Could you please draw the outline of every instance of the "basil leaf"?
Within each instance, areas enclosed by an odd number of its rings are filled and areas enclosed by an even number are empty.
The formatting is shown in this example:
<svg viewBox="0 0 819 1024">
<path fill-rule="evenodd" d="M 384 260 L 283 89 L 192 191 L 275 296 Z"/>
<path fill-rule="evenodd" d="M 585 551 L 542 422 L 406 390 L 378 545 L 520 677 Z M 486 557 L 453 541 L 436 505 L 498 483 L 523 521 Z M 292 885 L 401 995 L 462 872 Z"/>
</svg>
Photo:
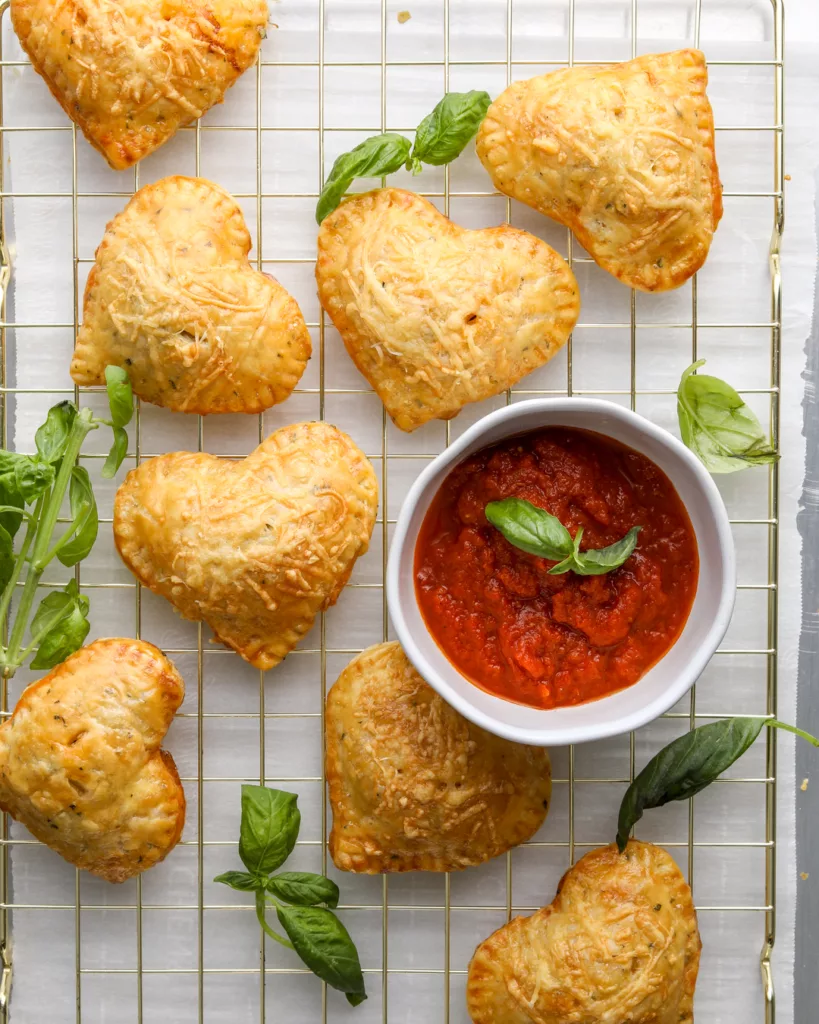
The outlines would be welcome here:
<svg viewBox="0 0 819 1024">
<path fill-rule="evenodd" d="M 73 566 L 86 557 L 95 543 L 98 531 L 98 511 L 88 472 L 83 467 L 75 466 L 72 470 L 70 482 L 70 503 L 72 518 L 72 525 L 66 535 L 71 537 L 65 544 L 58 544 L 56 554 L 62 564 L 69 567 Z"/>
<path fill-rule="evenodd" d="M 0 524 L 12 538 L 16 533 L 22 522 L 23 516 L 15 513 L 13 509 L 18 508 L 23 511 L 25 507 L 25 501 L 17 486 L 13 471 L 0 474 L 0 505 L 7 506 L 0 511 Z"/>
<path fill-rule="evenodd" d="M 14 561 L 13 540 L 9 532 L 0 524 L 0 590 L 2 590 L 11 577 L 13 571 Z"/>
<path fill-rule="evenodd" d="M 55 476 L 55 469 L 53 465 L 28 456 L 23 456 L 14 465 L 14 477 L 16 487 L 26 503 L 31 505 L 53 483 Z"/>
<path fill-rule="evenodd" d="M 366 999 L 364 980 L 356 947 L 345 927 L 331 911 L 314 907 L 287 907 L 277 906 L 277 915 L 295 950 L 306 965 L 321 979 L 332 987 L 345 993 L 351 1005 L 356 1006 Z"/>
<path fill-rule="evenodd" d="M 127 433 L 123 427 L 113 426 L 114 441 L 101 471 L 101 476 L 105 479 L 112 479 L 116 474 L 127 454 L 128 444 L 128 437 Z"/>
<path fill-rule="evenodd" d="M 31 665 L 31 669 L 49 669 L 59 664 L 81 647 L 90 629 L 87 617 L 90 601 L 79 592 L 76 581 L 72 578 L 63 590 L 54 592 L 46 596 L 40 604 L 30 626 L 32 640 L 40 645 Z"/>
<path fill-rule="evenodd" d="M 512 497 L 486 504 L 485 515 L 490 524 L 497 528 L 511 544 L 531 554 L 551 560 L 562 560 L 573 551 L 573 540 L 567 529 L 555 516 L 523 499 Z"/>
<path fill-rule="evenodd" d="M 682 439 L 711 473 L 728 473 L 740 471 L 754 465 L 769 464 L 778 461 L 779 455 L 770 444 L 757 417 L 733 388 L 722 379 L 694 372 L 706 362 L 701 359 L 684 370 L 678 390 L 677 412 Z"/>
<path fill-rule="evenodd" d="M 77 415 L 77 410 L 73 403 L 65 401 L 49 409 L 45 423 L 38 428 L 35 435 L 36 448 L 42 461 L 48 463 L 55 464 L 61 459 L 65 449 L 73 423 Z"/>
<path fill-rule="evenodd" d="M 600 549 L 589 549 L 582 552 L 578 550 L 574 557 L 575 564 L 571 569 L 579 575 L 602 575 L 623 564 L 631 555 L 636 547 L 641 526 L 635 526 L 619 541 Z"/>
<path fill-rule="evenodd" d="M 234 889 L 239 891 L 254 892 L 264 887 L 264 879 L 245 872 L 233 871 L 228 871 L 217 876 L 212 880 L 215 882 L 225 884 Z"/>
<path fill-rule="evenodd" d="M 319 225 L 339 204 L 345 193 L 356 178 L 381 177 L 392 173 L 402 168 L 408 160 L 411 144 L 405 137 L 394 133 L 387 133 L 366 139 L 352 150 L 339 156 L 336 160 L 320 195 L 316 209 L 316 220 Z"/>
<path fill-rule="evenodd" d="M 123 368 L 113 365 L 107 365 L 105 369 L 106 388 L 113 427 L 124 427 L 130 422 L 133 415 L 133 394 L 128 374 Z"/>
<path fill-rule="evenodd" d="M 267 875 L 282 865 L 294 848 L 299 831 L 301 817 L 297 805 L 297 795 L 261 786 L 242 785 L 242 814 L 239 847 L 241 860 L 253 875 Z"/>
<path fill-rule="evenodd" d="M 323 903 L 334 909 L 338 906 L 340 893 L 338 887 L 333 881 L 322 875 L 302 872 L 285 872 L 267 879 L 267 890 L 276 897 L 289 903 L 304 906 L 311 906 Z"/>
<path fill-rule="evenodd" d="M 491 101 L 489 94 L 483 91 L 471 91 L 466 93 L 448 92 L 434 109 L 418 126 L 411 155 L 413 167 L 419 166 L 419 161 L 435 166 L 447 164 L 456 158 L 475 134 L 485 116 Z"/>
</svg>

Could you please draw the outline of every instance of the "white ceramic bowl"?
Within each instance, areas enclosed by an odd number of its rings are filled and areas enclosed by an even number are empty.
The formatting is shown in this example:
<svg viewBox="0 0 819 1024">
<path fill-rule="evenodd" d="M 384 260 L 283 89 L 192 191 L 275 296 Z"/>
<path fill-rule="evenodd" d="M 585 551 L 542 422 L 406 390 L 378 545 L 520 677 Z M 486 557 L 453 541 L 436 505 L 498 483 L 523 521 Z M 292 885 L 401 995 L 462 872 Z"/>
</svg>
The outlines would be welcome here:
<svg viewBox="0 0 819 1024">
<path fill-rule="evenodd" d="M 561 745 L 589 741 L 628 732 L 654 719 L 678 702 L 695 682 L 723 638 L 731 618 L 735 595 L 735 554 L 728 516 L 716 485 L 701 463 L 679 440 L 634 412 L 607 401 L 578 398 L 535 399 L 514 404 L 485 416 L 426 467 L 412 486 L 402 507 L 391 546 L 386 581 L 389 610 L 398 640 L 421 675 L 444 699 L 472 722 L 502 737 L 532 745 Z M 436 492 L 455 465 L 477 450 L 516 434 L 552 425 L 590 429 L 615 439 L 646 455 L 664 471 L 674 485 L 687 510 L 696 535 L 699 552 L 699 578 L 694 602 L 684 630 L 672 648 L 634 686 L 579 706 L 542 710 L 511 702 L 488 693 L 462 675 L 444 655 L 428 631 L 415 596 L 414 555 L 419 528 Z"/>
</svg>

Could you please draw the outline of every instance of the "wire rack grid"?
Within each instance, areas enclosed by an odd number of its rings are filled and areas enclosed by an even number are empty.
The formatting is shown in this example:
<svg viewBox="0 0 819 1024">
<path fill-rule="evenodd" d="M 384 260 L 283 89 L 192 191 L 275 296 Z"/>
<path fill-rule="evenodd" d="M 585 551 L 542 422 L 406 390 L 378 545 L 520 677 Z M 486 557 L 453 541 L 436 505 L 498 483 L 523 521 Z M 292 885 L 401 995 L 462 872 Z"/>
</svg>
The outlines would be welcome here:
<svg viewBox="0 0 819 1024">
<path fill-rule="evenodd" d="M 207 647 L 207 631 L 195 626 L 186 641 L 161 645 L 184 666 L 190 695 L 174 729 L 186 728 L 194 756 L 182 773 L 192 815 L 180 848 L 189 851 L 187 900 L 155 897 L 148 876 L 112 896 L 73 870 L 71 899 L 26 899 L 24 858 L 38 844 L 4 816 L 0 865 L 0 1021 L 155 1022 L 268 1020 L 310 1024 L 352 1018 L 354 1012 L 258 935 L 255 965 L 236 965 L 208 954 L 209 921 L 236 917 L 245 933 L 255 928 L 246 908 L 210 886 L 212 852 L 230 858 L 236 840 L 223 831 L 208 839 L 206 816 L 210 787 L 251 781 L 316 791 L 317 834 L 301 840 L 297 851 L 327 871 L 328 815 L 321 772 L 288 776 L 270 743 L 270 727 L 289 730 L 321 753 L 324 698 L 335 673 L 359 648 L 330 629 L 331 610 L 289 661 L 297 678 L 305 665 L 321 702 L 311 710 L 291 710 L 277 698 L 276 680 L 258 673 L 254 709 L 207 711 L 207 666 L 235 672 L 235 654 Z M 286 138 L 303 133 L 315 139 L 319 186 L 334 154 L 373 129 L 410 131 L 410 123 L 395 123 L 388 100 L 391 74 L 432 68 L 440 88 L 460 87 L 464 73 L 493 72 L 496 86 L 558 66 L 622 59 L 649 50 L 640 32 L 641 18 L 660 26 L 682 14 L 685 30 L 664 48 L 703 43 L 712 72 L 768 74 L 773 104 L 761 123 L 722 123 L 718 117 L 718 144 L 738 132 L 766 141 L 768 187 L 727 188 L 725 205 L 758 200 L 772 205 L 769 318 L 702 315 L 697 278 L 686 294 L 686 314 L 668 318 L 631 291 L 624 318 L 581 320 L 584 340 L 622 333 L 623 387 L 578 381 L 576 339 L 569 341 L 561 379 L 529 379 L 499 400 L 550 394 L 600 394 L 645 411 L 642 402 L 673 403 L 674 386 L 658 372 L 642 378 L 637 364 L 643 332 L 667 333 L 686 362 L 702 355 L 704 338 L 767 337 L 767 380 L 754 380 L 741 391 L 768 412 L 774 442 L 778 435 L 781 304 L 779 245 L 783 223 L 783 8 L 781 0 L 758 0 L 767 11 L 762 43 L 748 57 L 741 53 L 711 60 L 704 29 L 710 16 L 733 9 L 719 0 L 559 0 L 543 9 L 520 0 L 485 0 L 504 39 L 488 58 L 454 46 L 465 5 L 458 0 L 418 0 L 412 17 L 431 9 L 439 19 L 442 51 L 433 57 L 392 55 L 389 45 L 397 8 L 387 1 L 316 0 L 317 51 L 312 59 L 281 60 L 274 45 L 245 77 L 243 121 L 213 125 L 209 117 L 179 133 L 193 153 L 192 173 L 204 173 L 203 143 L 210 132 L 238 133 L 251 140 L 250 188 L 233 190 L 255 227 L 255 261 L 258 269 L 310 268 L 310 255 L 267 257 L 266 202 L 291 204 L 299 215 L 316 200 L 317 190 L 267 189 L 267 138 L 282 130 L 264 122 L 264 76 L 270 68 L 300 69 L 317 75 L 316 123 L 289 123 Z M 361 886 L 341 875 L 342 915 L 362 946 L 370 1001 L 354 1014 L 360 1021 L 465 1022 L 462 993 L 469 948 L 509 917 L 547 903 L 554 888 L 540 876 L 558 875 L 583 851 L 609 838 L 591 828 L 585 792 L 597 790 L 610 819 L 611 804 L 651 752 L 632 734 L 623 760 L 590 762 L 582 749 L 555 753 L 555 791 L 563 802 L 560 821 L 493 866 L 494 876 L 461 893 L 459 878 L 444 875 L 440 886 L 385 876 Z M 83 141 L 76 128 L 61 122 L 46 127 L 14 121 L 1 95 L 0 166 L 3 300 L 0 318 L 2 348 L 3 444 L 16 439 L 12 421 L 29 397 L 49 401 L 70 393 L 78 403 L 100 400 L 90 388 L 18 386 L 17 367 L 43 330 L 77 332 L 83 279 L 93 259 L 82 248 L 80 223 L 87 200 L 119 207 L 146 181 L 139 165 L 108 189 L 82 187 Z M 734 795 L 745 789 L 762 812 L 762 835 L 751 839 L 701 838 L 696 801 L 690 801 L 682 822 L 663 818 L 659 833 L 640 832 L 665 844 L 688 872 L 705 930 L 712 915 L 736 929 L 747 916 L 762 923 L 762 986 L 753 990 L 753 1019 L 773 1024 L 775 1011 L 770 959 L 775 937 L 776 738 L 768 729 L 753 774 L 740 771 L 714 789 L 732 792 L 721 806 L 740 814 L 748 804 Z M 17 319 L 6 285 L 17 268 L 6 247 L 15 202 L 27 199 L 69 201 L 71 212 L 70 252 L 73 317 L 69 320 Z M 740 582 L 739 590 L 761 600 L 765 618 L 756 620 L 765 642 L 727 644 L 713 661 L 764 665 L 764 714 L 776 714 L 778 475 L 774 465 L 766 478 L 763 512 L 731 514 L 735 530 L 753 529 L 756 566 L 765 563 L 765 581 Z M 381 504 L 370 562 L 376 578 L 356 576 L 347 591 L 367 592 L 380 640 L 391 636 L 382 582 L 396 503 L 392 466 L 409 476 L 458 430 L 458 421 L 446 424 L 436 443 L 415 449 L 397 437 L 381 409 L 378 441 L 366 449 L 381 474 Z M 70 138 L 70 189 L 19 190 L 11 150 L 15 133 L 62 133 Z M 71 916 L 71 970 L 62 976 L 60 1012 L 41 972 L 49 967 L 51 951 L 40 947 L 35 964 L 39 997 L 28 979 L 30 949 L 15 933 L 32 911 Z M 334 388 L 336 337 L 321 312 L 308 324 L 317 340 L 318 379 L 299 388 L 323 420 L 337 395 L 363 405 L 373 395 L 363 383 Z M 719 882 L 701 897 L 702 857 L 728 858 L 739 850 L 755 854 L 761 899 L 722 900 Z M 377 125 L 358 123 L 353 103 L 344 122 L 328 121 L 329 79 L 348 69 L 371 73 L 378 93 Z M 258 740 L 258 771 L 210 773 L 206 754 L 213 730 L 240 727 Z M 99 602 L 126 594 L 133 603 L 132 634 L 156 639 L 144 620 L 151 594 L 113 572 L 110 552 L 108 574 L 75 570 L 76 580 Z M 187 966 L 157 965 L 146 921 L 179 911 L 195 919 Z M 499 205 L 508 223 L 521 218 L 511 202 L 484 186 L 461 187 L 448 169 L 418 189 L 449 214 L 456 201 L 469 217 L 472 199 Z M 327 19 L 365 16 L 378 37 L 371 59 L 341 59 L 338 46 L 327 56 Z M 577 26 L 614 12 L 626 22 L 625 51 L 592 53 Z M 515 48 L 530 24 L 554 18 L 560 25 L 566 52 L 521 57 Z M 744 708 L 698 700 L 697 690 L 663 719 L 673 731 Z M 130 456 L 136 463 L 164 450 L 153 432 L 146 438 L 146 406 L 135 415 Z M 28 63 L 9 48 L 8 0 L 0 3 L 5 51 L 0 51 L 3 80 Z M 89 957 L 88 933 L 103 947 L 128 945 L 134 955 L 130 964 Z M 597 273 L 593 263 L 563 231 L 563 249 L 576 272 Z M 433 920 L 435 964 L 404 948 L 432 934 L 423 920 Z M 195 444 L 210 451 L 211 422 L 197 419 Z M 706 1020 L 727 1022 L 730 1013 L 718 1000 Z M 271 419 L 259 416 L 253 441 L 267 436 Z M 246 444 L 230 445 L 221 454 L 240 458 L 249 450 Z M 1 713 L 8 716 L 14 695 L 3 688 Z M 87 464 L 98 467 L 101 455 L 90 454 Z M 271 12 L 286 14 L 289 0 Z M 281 423 L 294 418 L 283 406 Z"/>
</svg>

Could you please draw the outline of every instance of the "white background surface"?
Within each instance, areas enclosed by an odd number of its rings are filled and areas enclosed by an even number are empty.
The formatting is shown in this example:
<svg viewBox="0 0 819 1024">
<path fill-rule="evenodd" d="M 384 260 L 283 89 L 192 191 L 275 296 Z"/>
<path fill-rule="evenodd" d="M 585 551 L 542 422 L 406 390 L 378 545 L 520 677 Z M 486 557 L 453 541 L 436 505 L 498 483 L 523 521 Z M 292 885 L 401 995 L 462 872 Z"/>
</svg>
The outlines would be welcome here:
<svg viewBox="0 0 819 1024">
<path fill-rule="evenodd" d="M 112 886 L 76 873 L 47 849 L 25 843 L 11 848 L 13 902 L 63 908 L 15 910 L 13 1022 L 76 1021 L 75 971 L 80 964 L 82 1022 L 137 1022 L 137 885 Z M 203 775 L 203 787 L 204 1020 L 242 1024 L 261 1016 L 258 931 L 245 897 L 209 882 L 217 872 L 236 865 L 240 782 L 259 780 L 259 675 L 234 655 L 206 648 L 200 694 L 205 715 L 247 714 L 246 718 L 205 717 Z M 794 31 L 786 245 L 782 497 L 781 717 L 793 720 L 800 599 L 795 513 L 802 482 L 801 379 L 812 297 L 816 70 L 818 33 L 812 0 L 791 1 L 789 31 Z M 72 136 L 68 130 L 7 135 L 6 189 L 64 195 L 15 200 L 11 225 L 15 274 L 11 315 L 21 324 L 64 323 L 67 327 L 18 329 L 10 382 L 21 388 L 69 388 L 68 365 L 73 340 L 72 233 Z M 141 882 L 143 1020 L 179 1024 L 199 1020 L 197 736 L 199 691 L 196 654 L 172 654 L 187 683 L 189 696 L 167 739 L 186 784 L 190 810 L 183 845 Z M 763 939 L 763 914 L 703 908 L 764 905 L 764 857 L 761 848 L 697 847 L 693 882 L 704 946 L 696 1009 L 699 1024 L 763 1021 L 758 958 Z M 321 658 L 297 653 L 264 681 L 266 711 L 265 727 L 266 781 L 300 793 L 303 838 L 292 867 L 321 868 Z M 451 89 L 486 88 L 494 97 L 511 78 L 528 77 L 541 69 L 514 60 L 566 59 L 567 0 L 514 0 L 511 65 L 507 68 L 507 0 L 450 0 L 451 60 L 498 60 L 496 66 L 452 65 Z M 418 875 L 389 879 L 388 1020 L 394 1024 L 444 1021 L 444 910 L 444 886 L 443 877 Z M 773 212 L 770 198 L 730 198 L 710 256 L 697 282 L 700 323 L 765 323 L 769 316 L 768 248 Z M 286 130 L 261 133 L 263 191 L 317 192 L 319 141 L 318 125 L 319 75 L 315 67 L 265 67 L 261 71 L 262 125 Z M 629 323 L 629 292 L 597 267 L 576 266 L 584 306 L 573 347 L 573 388 L 629 390 L 630 336 Z M 465 1024 L 463 973 L 475 944 L 506 920 L 507 860 L 451 878 L 451 1021 Z M 637 297 L 637 389 L 672 389 L 691 358 L 691 332 L 660 325 L 691 322 L 691 284 L 672 294 Z M 263 258 L 304 260 L 264 266 L 294 292 L 311 324 L 319 317 L 312 275 L 314 198 L 268 198 L 262 202 Z M 324 92 L 326 167 L 336 155 L 381 126 L 381 67 L 325 69 Z M 547 903 L 569 861 L 569 786 L 559 783 L 539 843 L 513 852 L 512 905 L 517 911 Z M 703 0 L 702 45 L 709 59 L 769 59 L 773 54 L 768 0 Z M 776 975 L 779 1021 L 791 1024 L 794 885 L 792 744 L 782 742 L 780 765 L 779 932 Z M 760 842 L 764 837 L 764 786 L 722 783 L 696 799 L 694 817 L 697 843 Z M 765 712 L 765 660 L 755 655 L 717 655 L 697 686 L 697 713 Z M 133 634 L 136 595 L 104 524 L 97 546 L 82 568 L 83 584 L 118 583 L 118 589 L 91 591 L 93 636 Z M 700 328 L 698 353 L 738 388 L 767 387 L 769 380 L 769 330 Z M 772 69 L 712 67 L 709 91 L 719 125 L 772 124 Z M 325 60 L 381 61 L 380 0 L 325 0 Z M 388 60 L 440 60 L 444 53 L 443 0 L 404 0 L 386 6 Z M 629 58 L 631 0 L 576 0 L 576 59 Z M 717 153 L 725 191 L 768 191 L 773 187 L 770 132 L 719 132 Z M 389 67 L 385 77 L 386 128 L 409 129 L 437 102 L 444 89 L 443 66 Z M 201 173 L 236 193 L 256 190 L 256 131 L 201 133 Z M 263 46 L 264 61 L 318 60 L 318 0 L 282 0 L 270 10 L 274 28 Z M 382 881 L 336 874 L 343 903 L 367 906 L 342 912 L 369 972 L 382 967 Z M 381 591 L 349 587 L 326 619 L 327 648 L 357 649 L 382 639 Z M 693 43 L 694 4 L 685 0 L 639 0 L 638 54 Z M 4 123 L 63 127 L 68 122 L 31 69 L 4 69 Z M 623 783 L 576 783 L 574 809 L 576 852 L 611 839 Z M 326 393 L 325 417 L 350 433 L 382 472 L 382 413 L 374 395 Z M 267 975 L 265 1006 L 268 1021 L 314 1024 L 322 1019 L 320 985 L 304 974 Z M 197 446 L 197 421 L 145 405 L 139 418 L 142 454 Z M 196 648 L 196 627 L 176 617 L 161 599 L 142 594 L 141 635 L 167 649 Z M 78 199 L 79 288 L 107 221 L 127 199 L 90 197 Z M 576 778 L 626 778 L 630 767 L 627 737 L 576 749 Z M 245 455 L 259 439 L 257 418 L 230 416 L 206 421 L 203 447 L 216 454 Z M 767 516 L 767 473 L 760 469 L 718 481 L 733 518 Z M 764 591 L 741 591 L 725 647 L 764 647 L 766 625 Z M 187 130 L 139 166 L 139 185 L 171 173 L 195 173 L 195 134 Z M 650 814 L 637 834 L 667 843 L 687 870 L 688 808 L 678 804 Z M 111 172 L 78 135 L 77 186 L 82 192 L 133 191 L 134 174 Z M 765 526 L 736 526 L 740 583 L 765 583 Z M 256 124 L 256 77 L 251 70 L 204 124 Z M 334 330 L 327 328 L 324 383 L 329 390 L 363 387 Z M 467 227 L 497 223 L 507 215 L 503 198 L 451 198 L 450 214 Z M 387 452 L 433 454 L 444 444 L 444 426 L 434 423 L 409 436 L 387 427 Z M 355 1012 L 330 992 L 328 1020 L 383 1021 L 380 973 L 367 973 L 370 1000 Z M 265 415 L 263 429 L 319 415 L 319 394 L 305 390 Z M 14 427 L 24 449 L 55 395 L 19 395 Z M 688 724 L 672 718 L 642 729 L 635 738 L 637 767 Z M 386 475 L 389 519 L 424 460 L 391 460 Z M 471 152 L 451 169 L 451 191 L 489 191 L 489 181 Z M 514 203 L 511 222 L 536 232 L 565 254 L 566 232 Z M 676 433 L 673 396 L 638 395 L 637 410 Z M 522 389 L 566 389 L 566 353 L 522 382 Z M 383 539 L 377 526 L 370 553 L 357 564 L 354 583 L 380 583 Z M 750 778 L 765 775 L 762 746 L 749 752 L 731 774 Z M 88 460 L 103 516 L 110 516 L 112 487 L 98 480 L 99 461 Z M 444 172 L 429 169 L 411 185 L 420 191 L 443 191 Z M 502 400 L 467 409 L 452 425 L 452 436 Z M 291 955 L 268 942 L 267 967 L 296 967 Z M 330 685 L 351 655 L 327 654 L 326 683 Z M 320 387 L 317 353 L 300 383 L 303 389 Z M 568 777 L 567 751 L 553 751 L 555 777 Z M 249 227 L 256 239 L 256 199 L 242 199 Z M 5 18 L 4 54 L 18 54 Z M 321 642 L 318 626 L 302 646 L 314 650 Z M 102 451 L 108 439 L 94 436 L 88 449 Z M 400 26 L 395 14 L 406 7 L 413 19 Z M 750 398 L 764 420 L 765 398 Z M 367 130 L 354 134 L 336 130 L 352 124 Z"/>
</svg>

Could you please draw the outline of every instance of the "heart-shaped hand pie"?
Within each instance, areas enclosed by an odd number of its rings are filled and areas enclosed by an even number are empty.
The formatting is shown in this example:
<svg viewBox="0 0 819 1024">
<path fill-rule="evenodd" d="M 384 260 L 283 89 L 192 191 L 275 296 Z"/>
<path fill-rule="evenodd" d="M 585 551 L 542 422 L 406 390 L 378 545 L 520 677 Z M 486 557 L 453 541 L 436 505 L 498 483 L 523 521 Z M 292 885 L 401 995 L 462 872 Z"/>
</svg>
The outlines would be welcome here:
<svg viewBox="0 0 819 1024">
<path fill-rule="evenodd" d="M 660 291 L 678 287 L 703 265 L 722 212 L 721 187 L 715 158 L 713 114 L 706 95 L 707 73 L 702 52 L 684 49 L 607 66 L 576 66 L 512 84 L 490 107 L 477 137 L 477 151 L 496 188 L 570 228 L 598 264 L 631 287 L 647 291 Z"/>
<path fill-rule="evenodd" d="M 673 859 L 660 847 L 632 840 L 621 855 L 615 845 L 589 852 L 564 875 L 553 903 L 528 918 L 518 916 L 479 945 L 470 964 L 467 985 L 467 1005 L 473 1024 L 683 1024 L 693 1023 L 693 1000 L 699 964 L 701 945 L 691 892 Z"/>
<path fill-rule="evenodd" d="M 317 614 L 334 604 L 348 579 L 357 558 L 367 550 L 377 511 L 378 486 L 370 463 L 348 436 L 329 424 L 314 422 L 279 428 L 243 461 L 232 461 L 201 453 L 176 452 L 148 460 L 129 473 L 117 492 L 114 509 L 114 540 L 124 561 L 142 583 L 171 602 L 187 619 L 206 621 L 217 638 L 258 668 L 267 669 L 279 663 L 309 630 Z"/>
<path fill-rule="evenodd" d="M 127 369 L 135 393 L 147 401 L 178 411 L 193 413 L 261 412 L 288 397 L 300 378 L 311 352 L 310 337 L 297 303 L 278 282 L 251 267 L 246 257 L 252 244 L 239 206 L 229 194 L 207 180 L 174 176 L 142 188 L 108 226 L 86 284 L 83 321 L 71 366 L 72 377 L 79 385 L 103 385 L 105 365 L 114 364 Z"/>
<path fill-rule="evenodd" d="M 122 882 L 161 861 L 179 841 L 185 820 L 185 795 L 172 757 L 159 747 L 184 696 L 184 683 L 171 662 L 155 646 L 133 639 L 105 639 L 82 648 L 23 693 L 10 719 L 0 727 L 0 807 L 26 826 L 40 840 L 72 864 L 112 882 Z"/>
<path fill-rule="evenodd" d="M 545 820 L 551 793 L 550 761 L 546 749 L 521 745 L 494 736 L 464 719 L 422 680 L 397 642 L 390 642 L 368 648 L 348 665 L 328 694 L 326 712 L 326 774 L 333 814 L 330 851 L 337 868 L 353 872 L 452 871 L 483 863 L 531 837 Z"/>
<path fill-rule="evenodd" d="M 265 0 L 121 0 L 77 0 L 56 4 L 51 0 L 11 0 L 12 23 L 23 48 L 61 106 L 115 170 L 130 167 L 169 139 L 178 128 L 196 119 L 221 99 L 240 74 L 253 64 L 266 31 L 268 9 Z"/>
<path fill-rule="evenodd" d="M 323 221 L 319 235 L 316 274 L 320 298 L 358 368 L 375 390 L 398 427 L 410 432 L 432 418 L 451 419 L 466 404 L 498 394 L 550 359 L 566 341 L 580 313 L 577 283 L 567 264 L 546 243 L 528 233 L 505 225 L 476 231 L 463 229 L 438 212 L 433 205 L 411 192 L 389 188 L 350 198 Z"/>
</svg>

